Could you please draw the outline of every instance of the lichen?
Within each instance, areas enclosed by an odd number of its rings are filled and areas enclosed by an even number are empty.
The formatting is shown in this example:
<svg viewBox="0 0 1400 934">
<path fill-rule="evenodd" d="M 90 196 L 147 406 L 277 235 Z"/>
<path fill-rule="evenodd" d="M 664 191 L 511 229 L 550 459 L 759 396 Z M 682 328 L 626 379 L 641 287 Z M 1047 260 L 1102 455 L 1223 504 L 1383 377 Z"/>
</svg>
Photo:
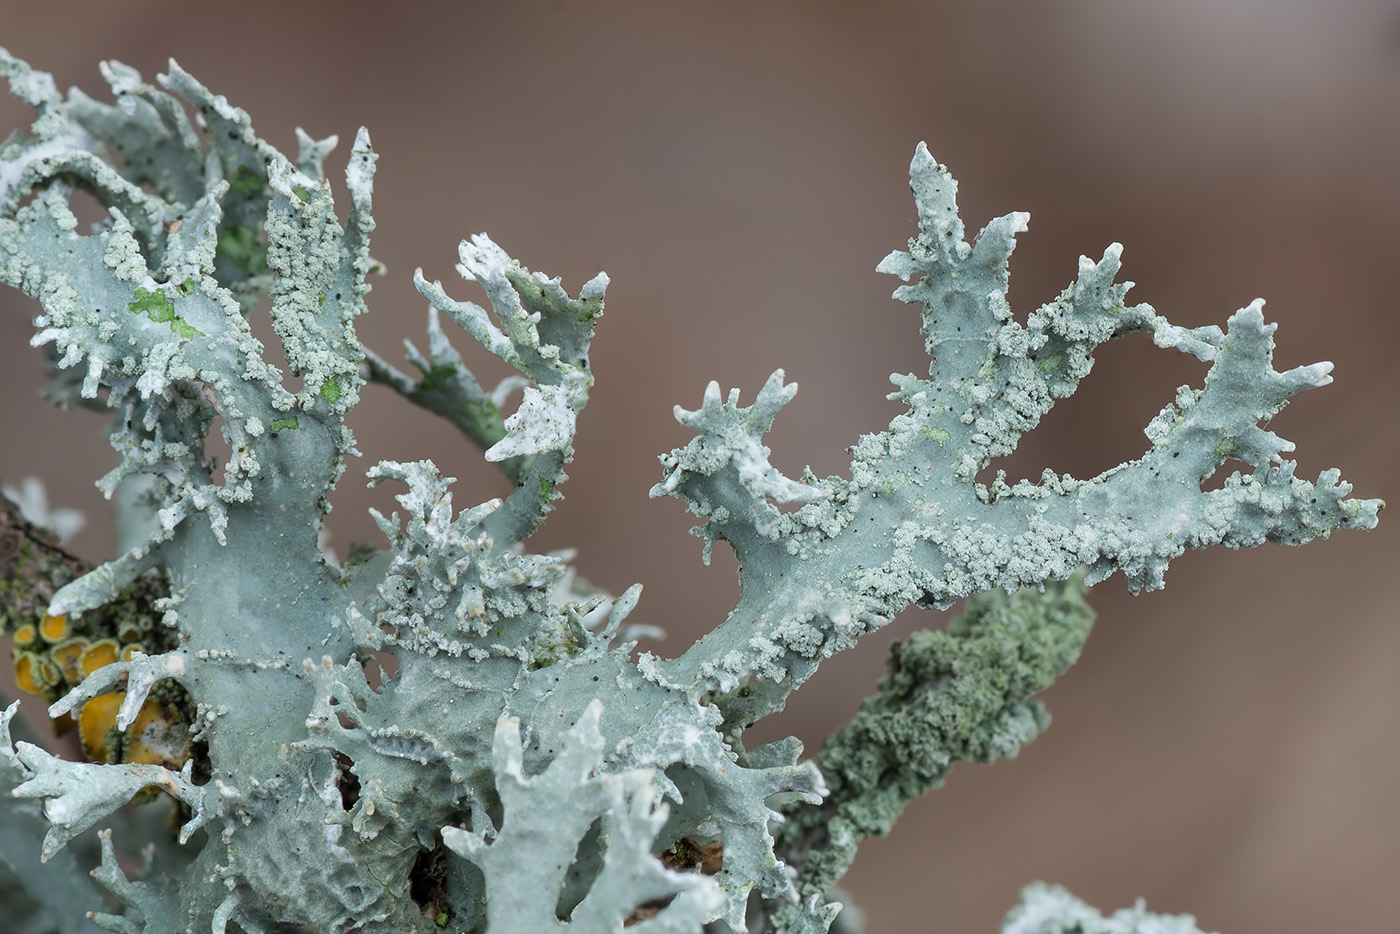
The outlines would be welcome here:
<svg viewBox="0 0 1400 934">
<path fill-rule="evenodd" d="M 124 548 L 101 566 L 78 565 L 17 520 L 0 530 L 0 623 L 16 633 L 16 671 L 58 719 L 74 717 L 91 762 L 68 762 L 10 734 L 14 705 L 0 719 L 0 816 L 6 838 L 73 876 L 34 896 L 64 932 L 95 923 L 120 934 L 358 932 L 708 931 L 856 932 L 859 918 L 832 893 L 863 838 L 885 832 L 908 800 L 940 784 L 953 762 L 1011 755 L 1049 722 L 1032 696 L 1072 664 L 1089 627 L 1079 588 L 1122 571 L 1131 590 L 1160 588 L 1168 562 L 1190 548 L 1302 542 L 1375 523 L 1380 501 L 1351 499 L 1336 470 L 1299 480 L 1286 441 L 1261 427 L 1294 393 L 1329 381 L 1327 364 L 1274 371 L 1272 330 L 1256 301 L 1220 327 L 1177 328 L 1146 305 L 1126 306 L 1117 244 L 1081 268 L 1069 289 L 1019 323 L 1006 302 L 1009 257 L 1026 215 L 999 217 L 965 243 L 951 176 L 919 145 L 911 169 L 920 233 L 878 267 L 907 281 L 895 297 L 919 306 L 930 372 L 893 377 L 902 414 L 854 445 L 850 476 L 788 478 L 771 464 L 762 438 L 797 389 L 777 370 L 747 407 L 712 383 L 696 410 L 675 413 L 696 438 L 666 456 L 654 495 L 679 495 L 699 517 L 706 559 L 716 541 L 735 549 L 743 591 L 737 608 L 708 635 L 673 659 L 637 651 L 640 584 L 614 597 L 584 585 L 562 553 L 530 554 L 524 543 L 555 507 L 593 379 L 588 357 L 609 282 L 601 273 L 571 295 L 559 280 L 529 271 L 483 233 L 461 242 L 456 272 L 485 291 L 488 309 L 416 273 L 428 309 L 426 352 L 407 345 L 415 379 L 362 345 L 354 327 L 370 288 L 374 151 L 366 130 L 356 135 L 343 176 L 351 205 L 342 224 L 323 165 L 337 141 L 299 133 L 295 159 L 255 135 L 248 115 L 174 65 L 152 85 L 118 62 L 102 66 L 117 103 L 101 104 L 0 51 L 0 71 L 39 117 L 5 144 L 0 174 L 0 279 L 41 304 L 35 339 L 56 361 L 54 399 L 109 411 L 119 464 L 99 481 L 116 510 Z M 1147 427 L 1148 451 L 1101 476 L 980 485 L 974 478 L 1079 385 L 1099 344 L 1136 330 L 1210 365 L 1201 388 L 1183 388 Z M 385 540 L 333 563 L 320 524 L 355 445 L 347 420 L 368 385 L 385 387 L 457 427 L 506 477 L 511 494 L 458 508 L 449 478 L 430 462 L 383 461 L 366 472 L 371 484 L 393 483 L 402 513 L 373 514 Z M 748 749 L 743 735 L 832 656 L 910 605 L 941 609 L 972 596 L 962 621 L 904 642 L 878 690 L 813 759 L 792 738 Z M 1005 931 L 1193 931 L 1186 923 L 1131 912 L 1106 919 L 1050 889 L 1031 889 Z M 448 321 L 517 372 L 487 390 L 444 331 Z M 174 799 L 178 833 L 132 817 L 129 800 Z M 264 298 L 287 373 L 271 363 L 248 323 Z M 93 231 L 81 234 L 67 203 L 82 188 L 108 211 Z M 92 828 L 100 828 L 99 893 L 75 868 Z M 150 843 L 161 856 L 140 879 L 127 856 Z M 9 868 L 27 887 L 49 884 L 33 860 Z M 1250 468 L 1204 488 L 1228 457 Z"/>
</svg>

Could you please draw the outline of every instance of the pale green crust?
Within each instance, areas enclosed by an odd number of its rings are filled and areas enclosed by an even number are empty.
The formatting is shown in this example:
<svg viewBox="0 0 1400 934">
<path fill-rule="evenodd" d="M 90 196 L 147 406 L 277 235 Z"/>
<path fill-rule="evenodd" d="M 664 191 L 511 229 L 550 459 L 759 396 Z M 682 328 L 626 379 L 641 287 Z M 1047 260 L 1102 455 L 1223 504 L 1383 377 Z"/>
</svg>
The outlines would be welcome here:
<svg viewBox="0 0 1400 934">
<path fill-rule="evenodd" d="M 519 264 L 482 233 L 459 245 L 457 272 L 486 291 L 488 310 L 417 274 L 414 282 L 429 304 L 426 353 L 408 346 L 414 378 L 360 345 L 353 322 L 366 308 L 374 150 L 361 129 L 344 172 L 351 207 L 342 226 L 322 167 L 336 142 L 300 133 L 294 160 L 255 136 L 247 115 L 173 64 L 154 86 L 117 62 L 102 66 L 117 104 L 57 93 L 50 78 L 0 51 L 0 70 L 39 117 L 0 147 L 0 279 L 41 303 L 34 342 L 54 355 L 54 399 L 113 411 L 111 438 L 122 462 L 99 483 L 116 505 L 123 552 L 54 592 L 47 612 L 94 616 L 154 571 L 170 584 L 156 606 L 169 650 L 101 666 L 49 709 L 61 716 L 114 687 L 125 691 L 114 728 L 130 731 L 146 698 L 174 681 L 191 697 L 197 743 L 181 772 L 148 763 L 67 762 L 7 735 L 13 707 L 0 720 L 0 780 L 15 799 L 41 799 L 48 829 L 38 845 L 31 801 L 20 836 L 55 860 L 105 826 L 95 879 L 112 898 L 104 904 L 83 880 L 65 892 L 120 934 L 359 932 L 703 931 L 856 932 L 859 918 L 828 897 L 863 836 L 884 832 L 907 800 L 940 783 L 952 761 L 1010 755 L 1047 722 L 1031 697 L 1073 661 L 1089 625 L 1072 579 L 1085 564 L 1089 583 L 1121 570 L 1133 589 L 1160 587 L 1167 562 L 1189 548 L 1290 543 L 1375 524 L 1379 500 L 1350 500 L 1335 470 L 1310 483 L 1294 478 L 1288 443 L 1258 426 L 1296 392 L 1328 381 L 1326 364 L 1274 372 L 1271 333 L 1256 302 L 1220 328 L 1178 329 L 1145 305 L 1125 306 L 1116 244 L 1059 297 L 1017 324 L 1006 304 L 1007 262 L 1025 215 L 1007 215 L 965 244 L 951 177 L 919 146 L 910 169 L 921 233 L 879 266 L 909 282 L 895 296 L 921 306 L 931 371 L 892 378 L 908 411 L 856 444 L 850 477 L 788 479 L 771 465 L 761 438 L 797 388 L 776 372 L 747 407 L 712 383 L 697 410 L 676 412 L 697 438 L 667 456 L 654 494 L 680 495 L 701 518 L 706 552 L 720 539 L 738 553 L 743 596 L 730 618 L 674 660 L 635 653 L 640 585 L 615 598 L 582 587 L 562 554 L 532 555 L 521 544 L 552 511 L 593 379 L 588 356 L 609 280 L 601 273 L 575 294 Z M 1095 478 L 981 486 L 972 479 L 1079 384 L 1099 343 L 1135 330 L 1211 364 L 1202 389 L 1184 388 L 1148 427 L 1148 452 Z M 514 484 L 510 496 L 457 509 L 447 479 L 430 462 L 380 462 L 368 480 L 396 483 L 402 513 L 375 516 L 386 542 L 337 565 L 320 548 L 320 523 L 355 442 L 346 421 L 367 381 L 384 385 L 461 429 Z M 911 639 L 890 679 L 814 761 L 791 739 L 747 750 L 743 730 L 776 709 L 821 663 L 910 604 L 938 608 L 979 592 L 962 624 Z M 1186 932 L 1188 928 L 1102 926 L 1074 901 L 1033 889 L 1007 931 L 1100 930 Z M 448 338 L 444 318 L 520 373 L 487 390 L 480 385 Z M 150 786 L 179 801 L 178 841 L 117 809 Z M 247 320 L 264 294 L 290 373 L 268 364 Z M 80 232 L 67 200 L 81 187 L 109 210 L 92 232 Z M 162 857 L 143 878 L 118 857 L 150 841 Z M 1205 493 L 1200 487 L 1229 457 L 1252 469 Z M 370 677 L 370 659 L 391 660 L 392 677 Z"/>
<path fill-rule="evenodd" d="M 794 808 L 779 832 L 779 847 L 799 870 L 803 894 L 824 894 L 847 871 L 861 839 L 888 833 L 908 802 L 941 785 L 955 761 L 990 762 L 1001 757 L 1012 757 L 1048 725 L 1050 716 L 1032 696 L 1047 687 L 1076 661 L 1094 617 L 1084 599 L 1081 580 L 1050 583 L 1044 594 L 1026 588 L 1010 596 L 998 590 L 976 596 L 945 631 L 922 631 L 892 648 L 889 669 L 874 694 L 864 700 L 855 718 L 826 741 L 815 760 L 830 790 L 818 808 Z"/>
<path fill-rule="evenodd" d="M 1147 912 L 1141 901 L 1132 909 L 1122 909 L 1107 917 L 1058 887 L 1035 883 L 1023 890 L 1021 903 L 1009 913 L 1001 928 L 1001 934 L 1204 934 L 1196 925 L 1194 917 L 1187 915 L 1161 915 Z"/>
</svg>

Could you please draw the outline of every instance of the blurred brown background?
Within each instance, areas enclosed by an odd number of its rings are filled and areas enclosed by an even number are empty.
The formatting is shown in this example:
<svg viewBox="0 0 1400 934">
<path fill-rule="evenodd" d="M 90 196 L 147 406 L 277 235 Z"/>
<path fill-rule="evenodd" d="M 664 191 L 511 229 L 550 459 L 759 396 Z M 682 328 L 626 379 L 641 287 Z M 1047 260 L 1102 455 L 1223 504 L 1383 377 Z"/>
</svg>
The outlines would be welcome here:
<svg viewBox="0 0 1400 934">
<path fill-rule="evenodd" d="M 968 233 L 1007 210 L 1033 213 L 1013 262 L 1013 302 L 1021 316 L 1071 281 L 1077 256 L 1121 240 L 1133 295 L 1185 326 L 1218 323 L 1259 294 L 1279 327 L 1277 367 L 1334 360 L 1336 385 L 1297 399 L 1270 427 L 1298 443 L 1301 476 L 1339 465 L 1360 495 L 1396 498 L 1396 211 L 1400 204 L 1400 4 L 1393 0 L 986 3 L 838 3 L 184 4 L 127 1 L 119 4 L 3 3 L 0 45 L 105 100 L 96 62 L 115 57 L 153 76 L 170 56 L 251 113 L 262 136 L 294 152 L 293 126 L 343 140 L 330 171 L 338 175 L 355 128 L 367 124 L 379 155 L 375 252 L 390 272 L 375 284 L 361 336 L 395 361 L 402 337 L 421 338 L 426 304 L 410 285 L 417 264 L 459 298 L 482 299 L 452 272 L 457 240 L 479 230 L 574 291 L 599 268 L 613 277 L 593 360 L 599 384 L 583 417 L 567 499 L 537 538 L 540 549 L 579 546 L 582 572 L 615 593 L 638 579 L 647 585 L 637 616 L 670 628 L 669 655 L 724 617 L 737 591 L 729 556 L 704 569 L 680 502 L 647 500 L 658 454 L 687 440 L 670 406 L 694 407 L 710 378 L 752 395 L 776 366 L 804 387 L 767 439 L 782 470 L 844 471 L 844 448 L 897 412 L 884 398 L 889 372 L 925 369 L 915 310 L 886 299 L 897 283 L 872 268 L 915 230 L 904 170 L 920 138 L 957 175 Z M 1376 530 L 1293 549 L 1186 555 L 1171 570 L 1168 591 L 1131 598 L 1119 577 L 1095 589 L 1100 624 L 1080 664 L 1045 696 L 1057 723 L 1014 762 L 956 768 L 945 788 L 912 806 L 891 837 L 869 843 L 847 880 L 875 933 L 993 931 L 1025 881 L 1054 880 L 1105 909 L 1145 897 L 1152 909 L 1194 912 L 1206 931 L 1397 931 L 1393 889 L 1400 871 L 1400 594 L 1396 516 Z M 90 414 L 55 414 L 39 399 L 30 302 L 0 295 L 1 477 L 47 476 L 52 498 L 91 516 L 76 549 L 95 560 L 109 556 L 104 504 L 91 483 L 113 460 Z M 1078 396 L 1061 404 L 1006 464 L 1015 478 L 1048 467 L 1086 477 L 1143 451 L 1142 427 L 1202 366 L 1135 338 L 1104 348 Z M 432 458 L 458 478 L 459 507 L 501 492 L 475 451 L 431 419 L 372 389 L 353 422 L 363 452 L 333 496 L 335 544 L 378 539 L 364 508 L 394 504 L 359 478 L 379 458 Z M 767 732 L 796 731 L 813 749 L 874 685 L 889 641 L 943 617 L 913 612 L 823 669 Z M 27 111 L 3 99 L 0 125 L 27 125 Z"/>
</svg>

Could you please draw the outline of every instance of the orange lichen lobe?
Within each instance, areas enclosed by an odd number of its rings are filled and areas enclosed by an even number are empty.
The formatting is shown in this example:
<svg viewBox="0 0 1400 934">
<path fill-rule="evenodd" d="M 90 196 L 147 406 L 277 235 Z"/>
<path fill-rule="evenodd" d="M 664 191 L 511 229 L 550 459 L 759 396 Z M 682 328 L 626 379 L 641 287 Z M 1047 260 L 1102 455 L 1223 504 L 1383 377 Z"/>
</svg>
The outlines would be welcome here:
<svg viewBox="0 0 1400 934">
<path fill-rule="evenodd" d="M 149 698 L 142 706 L 129 731 L 129 738 L 123 759 L 127 762 L 160 765 L 177 771 L 189 756 L 189 741 L 188 729 L 176 708 Z"/>
<path fill-rule="evenodd" d="M 70 640 L 54 648 L 50 654 L 51 659 L 56 663 L 67 681 L 75 684 L 81 681 L 84 676 L 81 665 L 81 659 L 88 645 L 87 640 L 79 638 Z"/>
<path fill-rule="evenodd" d="M 144 645 L 140 643 L 134 643 L 123 646 L 120 653 L 120 657 L 122 661 L 130 661 L 135 653 L 146 653 Z"/>
<path fill-rule="evenodd" d="M 91 674 L 99 668 L 117 661 L 118 657 L 118 646 L 116 641 L 111 639 L 105 639 L 89 645 L 82 655 L 80 663 L 81 670 L 84 677 Z"/>
<path fill-rule="evenodd" d="M 153 697 L 143 703 L 131 725 L 124 735 L 116 729 L 116 719 L 127 692 L 112 691 L 87 701 L 79 715 L 79 729 L 84 754 L 92 761 L 108 763 L 126 762 L 157 765 L 176 770 L 181 768 L 190 755 L 189 728 L 177 707 Z"/>
<path fill-rule="evenodd" d="M 118 761 L 120 750 L 112 740 L 118 711 L 126 695 L 124 691 L 113 691 L 94 698 L 84 705 L 79 716 L 79 727 L 82 746 L 87 759 L 97 762 L 109 763 Z"/>
<path fill-rule="evenodd" d="M 25 647 L 34 643 L 37 637 L 37 627 L 32 623 L 27 623 L 16 630 L 14 636 L 14 646 Z"/>
<path fill-rule="evenodd" d="M 70 629 L 65 613 L 57 615 L 45 615 L 39 624 L 39 633 L 46 640 L 52 643 L 60 642 L 68 636 Z"/>
<path fill-rule="evenodd" d="M 41 680 L 40 670 L 41 666 L 39 658 L 32 653 L 24 652 L 17 654 L 14 663 L 14 672 L 17 686 L 26 693 L 33 695 L 43 694 L 46 686 Z"/>
</svg>

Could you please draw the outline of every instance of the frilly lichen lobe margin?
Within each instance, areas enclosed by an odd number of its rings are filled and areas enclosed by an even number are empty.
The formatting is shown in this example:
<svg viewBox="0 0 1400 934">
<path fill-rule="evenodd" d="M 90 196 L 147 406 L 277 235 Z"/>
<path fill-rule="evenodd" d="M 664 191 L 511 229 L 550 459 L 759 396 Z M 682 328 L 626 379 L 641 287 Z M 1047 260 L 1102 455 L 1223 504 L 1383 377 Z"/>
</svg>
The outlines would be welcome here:
<svg viewBox="0 0 1400 934">
<path fill-rule="evenodd" d="M 1122 571 L 1133 591 L 1162 587 L 1167 564 L 1185 551 L 1220 543 L 1235 549 L 1270 542 L 1298 545 L 1341 528 L 1372 528 L 1383 502 L 1346 498 L 1351 489 L 1335 470 L 1322 471 L 1315 483 L 1296 478 L 1291 443 L 1261 427 L 1297 392 L 1330 383 L 1330 363 L 1277 371 L 1271 367 L 1275 325 L 1265 323 L 1260 300 L 1231 315 L 1227 327 L 1178 328 L 1144 304 L 1124 305 L 1129 284 L 1115 284 L 1121 248 L 1113 244 L 1098 263 L 1081 257 L 1078 279 L 1057 298 L 1017 323 L 1006 300 L 1009 256 L 1027 216 L 1011 214 L 987 224 L 973 244 L 963 241 L 952 178 L 920 145 L 911 165 L 911 183 L 919 209 L 920 235 L 881 262 L 880 269 L 918 282 L 896 289 L 895 298 L 920 305 L 931 361 L 929 378 L 896 374 L 893 398 L 909 407 L 883 432 L 860 437 L 849 478 L 805 476 L 800 484 L 778 475 L 758 440 L 793 392 L 776 372 L 751 406 L 739 406 L 737 390 L 724 402 L 713 384 L 698 411 L 676 413 L 699 436 L 662 459 L 667 476 L 651 493 L 678 495 L 705 521 L 696 534 L 733 545 L 745 586 L 740 604 L 725 622 L 661 671 L 670 683 L 728 692 L 751 678 L 799 684 L 826 658 L 911 604 L 942 608 L 969 594 L 1064 579 L 1086 564 L 1090 584 Z M 1089 372 L 1097 345 L 1135 331 L 1148 331 L 1159 346 L 1184 352 L 1211 364 L 1202 389 L 1184 388 L 1145 430 L 1151 445 L 1141 457 L 1085 481 L 1046 472 L 1039 482 L 976 484 L 976 474 L 1005 453 Z M 1202 486 L 1230 458 L 1253 468 L 1208 491 Z M 797 500 L 808 504 L 780 516 L 775 504 Z"/>
</svg>

